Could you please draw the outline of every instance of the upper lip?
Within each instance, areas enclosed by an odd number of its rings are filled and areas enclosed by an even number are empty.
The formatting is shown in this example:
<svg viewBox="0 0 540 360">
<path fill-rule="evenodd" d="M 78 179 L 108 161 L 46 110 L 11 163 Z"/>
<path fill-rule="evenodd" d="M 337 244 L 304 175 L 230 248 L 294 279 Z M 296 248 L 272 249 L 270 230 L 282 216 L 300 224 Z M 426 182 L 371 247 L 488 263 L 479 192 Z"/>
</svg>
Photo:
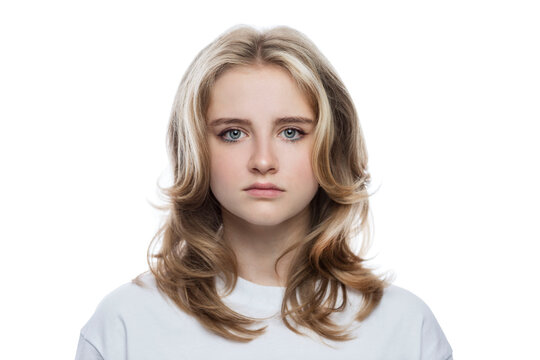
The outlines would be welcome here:
<svg viewBox="0 0 540 360">
<path fill-rule="evenodd" d="M 283 191 L 284 190 L 271 183 L 262 183 L 256 182 L 245 189 L 243 190 L 258 189 L 271 189 Z"/>
</svg>

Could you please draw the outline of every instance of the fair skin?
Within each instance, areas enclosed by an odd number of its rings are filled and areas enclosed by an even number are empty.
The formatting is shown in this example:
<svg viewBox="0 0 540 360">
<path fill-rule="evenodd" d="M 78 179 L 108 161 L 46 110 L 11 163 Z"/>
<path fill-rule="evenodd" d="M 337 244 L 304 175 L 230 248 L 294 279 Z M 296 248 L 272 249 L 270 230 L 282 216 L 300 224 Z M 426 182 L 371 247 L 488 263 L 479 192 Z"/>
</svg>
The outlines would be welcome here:
<svg viewBox="0 0 540 360">
<path fill-rule="evenodd" d="M 238 260 L 238 273 L 240 277 L 258 284 L 272 286 L 285 286 L 286 276 L 294 253 L 290 253 L 280 261 L 276 274 L 274 268 L 275 262 L 287 247 L 301 239 L 308 230 L 309 218 L 309 204 L 318 190 L 318 184 L 314 176 L 311 164 L 311 155 L 314 139 L 315 115 L 306 97 L 299 89 L 291 76 L 283 69 L 274 65 L 233 66 L 219 77 L 211 90 L 209 106 L 207 112 L 208 136 L 211 164 L 210 189 L 221 205 L 224 231 L 223 239 L 231 246 Z M 261 196 L 245 190 L 255 182 L 262 183 L 271 183 L 282 189 L 272 197 Z M 218 119 L 230 120 L 226 124 Z M 296 122 L 292 118 L 303 121 Z"/>
</svg>

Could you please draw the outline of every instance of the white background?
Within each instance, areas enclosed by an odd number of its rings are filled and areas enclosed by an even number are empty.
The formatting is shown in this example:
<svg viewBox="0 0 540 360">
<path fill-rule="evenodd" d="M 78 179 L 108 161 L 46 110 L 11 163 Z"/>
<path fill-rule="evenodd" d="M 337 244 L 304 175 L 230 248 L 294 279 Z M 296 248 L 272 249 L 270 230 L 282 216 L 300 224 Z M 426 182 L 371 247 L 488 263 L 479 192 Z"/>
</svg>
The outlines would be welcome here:
<svg viewBox="0 0 540 360">
<path fill-rule="evenodd" d="M 540 14 L 536 1 L 381 1 L 351 2 L 283 1 L 259 2 L 230 0 L 221 2 L 139 1 L 13 1 L 0 4 L 0 170 L 0 222 L 2 291 L 0 317 L 1 357 L 7 359 L 73 359 L 80 330 L 104 295 L 146 270 L 146 248 L 164 216 L 149 203 L 161 204 L 155 184 L 169 185 L 168 161 L 165 149 L 165 133 L 174 94 L 183 73 L 198 51 L 233 24 L 244 23 L 260 27 L 287 24 L 309 36 L 333 64 L 354 98 L 367 141 L 373 184 L 372 210 L 374 225 L 373 266 L 396 273 L 395 283 L 420 296 L 432 309 L 454 350 L 456 359 L 530 359 L 538 355 L 539 322 L 538 265 L 540 178 L 538 167 L 540 106 Z"/>
</svg>

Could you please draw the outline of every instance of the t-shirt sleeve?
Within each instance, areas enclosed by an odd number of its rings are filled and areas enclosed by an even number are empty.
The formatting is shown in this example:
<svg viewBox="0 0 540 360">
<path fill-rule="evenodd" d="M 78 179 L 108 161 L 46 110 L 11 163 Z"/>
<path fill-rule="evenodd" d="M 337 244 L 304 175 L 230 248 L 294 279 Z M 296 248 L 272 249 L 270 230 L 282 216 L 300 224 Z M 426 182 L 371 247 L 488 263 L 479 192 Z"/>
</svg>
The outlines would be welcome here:
<svg viewBox="0 0 540 360">
<path fill-rule="evenodd" d="M 104 360 L 98 350 L 81 334 L 79 340 L 76 353 L 75 360 Z"/>
<path fill-rule="evenodd" d="M 422 324 L 421 351 L 421 360 L 453 360 L 452 349 L 447 339 L 434 315 L 428 306 L 424 304 L 424 316 Z"/>
</svg>

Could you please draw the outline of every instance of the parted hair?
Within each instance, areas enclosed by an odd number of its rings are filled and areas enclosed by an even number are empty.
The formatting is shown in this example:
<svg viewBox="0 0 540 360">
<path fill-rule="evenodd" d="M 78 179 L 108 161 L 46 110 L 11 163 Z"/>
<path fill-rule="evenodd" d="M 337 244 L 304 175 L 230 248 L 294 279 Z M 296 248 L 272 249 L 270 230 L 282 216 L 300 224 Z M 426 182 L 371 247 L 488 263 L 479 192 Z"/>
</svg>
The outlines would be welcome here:
<svg viewBox="0 0 540 360">
<path fill-rule="evenodd" d="M 310 204 L 309 230 L 302 239 L 289 247 L 276 262 L 292 251 L 294 255 L 286 279 L 286 284 L 280 317 L 288 328 L 298 334 L 303 334 L 302 328 L 310 329 L 324 338 L 336 341 L 345 341 L 353 338 L 348 331 L 331 320 L 331 314 L 345 310 L 348 289 L 360 291 L 363 303 L 355 310 L 356 320 L 363 321 L 379 303 L 389 282 L 366 267 L 364 256 L 370 241 L 368 189 L 370 178 L 367 168 L 367 151 L 355 107 L 348 91 L 332 66 L 310 39 L 300 32 L 287 26 L 259 29 L 245 25 L 237 25 L 227 30 L 199 52 L 182 78 L 174 100 L 167 135 L 167 146 L 175 180 L 170 187 L 160 188 L 168 202 L 160 208 L 167 211 L 167 216 L 148 247 L 148 263 L 158 288 L 181 309 L 194 317 L 208 330 L 233 341 L 248 342 L 262 334 L 267 326 L 252 328 L 263 320 L 245 316 L 225 306 L 217 287 L 217 277 L 223 278 L 227 295 L 235 288 L 238 275 L 236 255 L 223 239 L 223 228 L 220 204 L 210 190 L 210 165 L 206 117 L 211 89 L 217 78 L 231 67 L 255 65 L 276 65 L 287 71 L 310 102 L 316 116 L 315 137 L 311 160 L 314 174 L 320 186 Z M 358 251 L 353 251 L 353 241 L 361 234 L 362 243 Z M 139 276 L 133 282 L 140 284 Z"/>
</svg>

